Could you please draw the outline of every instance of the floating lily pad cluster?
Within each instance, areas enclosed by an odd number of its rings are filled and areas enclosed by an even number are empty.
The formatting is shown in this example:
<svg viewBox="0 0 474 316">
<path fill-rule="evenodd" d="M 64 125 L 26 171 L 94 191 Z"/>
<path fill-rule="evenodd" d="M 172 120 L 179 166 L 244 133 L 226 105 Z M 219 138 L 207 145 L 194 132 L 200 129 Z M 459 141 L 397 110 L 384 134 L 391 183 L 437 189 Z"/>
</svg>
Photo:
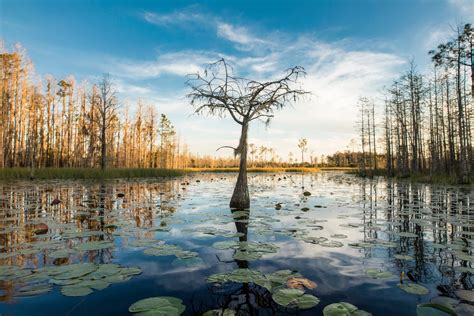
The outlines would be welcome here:
<svg viewBox="0 0 474 316">
<path fill-rule="evenodd" d="M 253 283 L 265 288 L 272 293 L 273 300 L 278 304 L 285 307 L 305 309 L 314 307 L 319 303 L 319 299 L 311 294 L 305 294 L 304 286 L 308 286 L 312 289 L 315 285 L 314 282 L 305 279 L 298 273 L 288 270 L 281 270 L 268 274 L 264 274 L 257 270 L 247 269 L 237 269 L 227 273 L 213 274 L 207 278 L 207 282 L 212 283 L 224 283 L 228 282 L 243 283 Z M 292 280 L 302 286 L 298 288 L 287 288 L 287 283 L 292 284 L 291 281 Z"/>
<path fill-rule="evenodd" d="M 270 243 L 258 242 L 236 241 L 221 241 L 213 244 L 213 247 L 220 250 L 232 249 L 235 250 L 233 257 L 235 260 L 250 261 L 260 259 L 264 254 L 275 253 L 278 251 L 279 247 L 275 245 Z"/>
<path fill-rule="evenodd" d="M 66 296 L 82 296 L 90 294 L 95 290 L 101 290 L 106 288 L 111 284 L 129 280 L 133 276 L 141 273 L 141 269 L 132 267 L 124 267 L 117 264 L 76 263 L 62 266 L 47 266 L 33 270 L 27 269 L 21 269 L 11 266 L 0 266 L 0 280 L 12 280 L 19 285 L 15 292 L 15 296 L 30 296 L 42 294 L 50 291 L 53 285 L 61 286 L 61 293 Z"/>
<path fill-rule="evenodd" d="M 176 245 L 170 244 L 160 244 L 151 247 L 145 250 L 144 253 L 145 255 L 154 256 L 176 256 L 177 258 L 184 259 L 189 259 L 197 257 L 199 254 L 196 252 L 184 250 L 180 247 Z"/>
</svg>

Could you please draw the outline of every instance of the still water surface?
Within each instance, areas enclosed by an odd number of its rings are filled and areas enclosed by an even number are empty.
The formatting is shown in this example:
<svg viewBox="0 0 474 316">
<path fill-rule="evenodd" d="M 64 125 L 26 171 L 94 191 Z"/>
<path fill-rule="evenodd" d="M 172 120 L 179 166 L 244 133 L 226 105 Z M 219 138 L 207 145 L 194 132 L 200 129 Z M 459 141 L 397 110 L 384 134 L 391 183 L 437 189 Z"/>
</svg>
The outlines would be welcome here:
<svg viewBox="0 0 474 316">
<path fill-rule="evenodd" d="M 416 315 L 416 305 L 433 301 L 448 305 L 460 315 L 473 315 L 474 210 L 473 189 L 459 187 L 419 184 L 381 179 L 367 180 L 336 172 L 324 172 L 313 174 L 250 174 L 252 206 L 249 212 L 230 212 L 228 205 L 236 174 L 196 174 L 169 180 L 114 180 L 101 183 L 80 181 L 15 182 L 0 185 L 0 315 L 129 315 L 128 308 L 134 302 L 151 296 L 168 296 L 180 298 L 186 307 L 183 315 L 200 315 L 212 309 L 231 309 L 239 315 L 322 315 L 323 307 L 336 302 L 348 302 L 374 315 Z M 302 286 L 305 293 L 318 298 L 321 302 L 312 308 L 283 307 L 272 298 L 277 290 L 290 285 L 257 281 L 253 277 L 269 276 L 281 269 L 298 278 L 316 283 L 316 288 Z M 236 270 L 250 272 L 238 282 L 227 273 Z M 416 294 L 408 293 L 414 283 Z"/>
</svg>

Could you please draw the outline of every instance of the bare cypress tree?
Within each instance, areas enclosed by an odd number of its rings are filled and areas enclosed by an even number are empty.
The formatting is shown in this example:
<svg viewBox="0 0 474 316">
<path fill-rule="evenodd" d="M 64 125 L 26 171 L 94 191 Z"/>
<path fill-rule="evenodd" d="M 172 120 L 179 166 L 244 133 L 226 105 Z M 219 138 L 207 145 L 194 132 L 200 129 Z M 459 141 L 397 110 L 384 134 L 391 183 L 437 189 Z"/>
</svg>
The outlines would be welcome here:
<svg viewBox="0 0 474 316">
<path fill-rule="evenodd" d="M 107 165 L 107 133 L 113 122 L 116 118 L 117 102 L 116 97 L 116 93 L 113 87 L 112 83 L 108 74 L 103 74 L 102 78 L 98 84 L 99 95 L 99 99 L 96 105 L 99 114 L 98 121 L 100 128 L 101 157 L 101 163 L 100 165 L 102 170 L 106 169 Z"/>
<path fill-rule="evenodd" d="M 247 182 L 247 142 L 249 124 L 253 121 L 259 119 L 268 124 L 273 116 L 275 111 L 281 109 L 291 101 L 302 95 L 308 93 L 301 89 L 293 87 L 301 75 L 305 73 L 303 68 L 298 66 L 288 69 L 286 73 L 282 78 L 271 81 L 261 82 L 235 76 L 232 67 L 228 65 L 224 59 L 208 65 L 204 72 L 191 75 L 187 83 L 191 91 L 188 96 L 197 113 L 206 113 L 211 115 L 224 116 L 228 113 L 235 122 L 241 126 L 241 134 L 239 143 L 237 147 L 225 146 L 234 150 L 234 155 L 240 155 L 239 172 L 237 182 L 230 203 L 230 208 L 245 209 L 250 207 L 250 200 Z"/>
</svg>

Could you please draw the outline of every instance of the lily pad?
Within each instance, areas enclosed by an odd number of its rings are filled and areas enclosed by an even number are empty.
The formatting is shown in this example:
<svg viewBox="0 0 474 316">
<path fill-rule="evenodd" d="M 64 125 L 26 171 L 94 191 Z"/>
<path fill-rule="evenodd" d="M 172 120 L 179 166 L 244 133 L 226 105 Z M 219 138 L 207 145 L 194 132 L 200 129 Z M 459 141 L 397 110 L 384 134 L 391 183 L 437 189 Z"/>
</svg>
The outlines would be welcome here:
<svg viewBox="0 0 474 316">
<path fill-rule="evenodd" d="M 385 279 L 393 277 L 393 274 L 387 271 L 382 271 L 375 269 L 367 269 L 366 272 L 367 276 L 374 279 Z"/>
<path fill-rule="evenodd" d="M 400 254 L 395 254 L 394 257 L 395 259 L 402 260 L 413 260 L 413 257 L 408 255 Z"/>
<path fill-rule="evenodd" d="M 417 305 L 417 309 L 416 310 L 417 316 L 455 316 L 458 314 L 448 307 L 443 305 L 430 303 L 425 303 L 427 304 L 421 304 Z"/>
<path fill-rule="evenodd" d="M 331 238 L 344 239 L 348 237 L 347 235 L 343 234 L 334 234 L 330 236 Z"/>
<path fill-rule="evenodd" d="M 160 296 L 162 297 L 153 297 L 140 300 L 132 304 L 129 308 L 129 312 L 134 313 L 140 313 L 136 315 L 161 315 L 165 316 L 170 315 L 170 316 L 181 315 L 184 311 L 186 307 L 182 304 L 182 300 L 174 297 Z"/>
<path fill-rule="evenodd" d="M 222 309 L 216 309 L 214 310 L 210 310 L 204 313 L 202 316 L 235 316 L 236 314 L 235 310 L 229 309 L 220 310 Z"/>
<path fill-rule="evenodd" d="M 87 242 L 79 244 L 75 247 L 76 250 L 83 251 L 89 251 L 105 249 L 114 247 L 114 243 L 113 242 L 103 241 L 89 241 L 91 242 Z"/>
<path fill-rule="evenodd" d="M 319 245 L 326 247 L 338 248 L 343 246 L 344 244 L 338 241 L 323 241 L 325 242 L 320 242 Z"/>
<path fill-rule="evenodd" d="M 98 266 L 94 264 L 90 263 L 84 263 L 82 264 L 75 264 L 67 266 L 66 272 L 60 274 L 55 276 L 56 279 L 61 280 L 78 278 L 88 274 L 96 270 L 97 270 Z"/>
<path fill-rule="evenodd" d="M 372 314 L 366 311 L 358 309 L 358 307 L 346 302 L 338 302 L 340 303 L 335 303 L 325 306 L 323 310 L 323 315 L 326 316 L 371 316 Z"/>
<path fill-rule="evenodd" d="M 52 286 L 49 284 L 32 284 L 34 285 L 30 285 L 24 286 L 18 289 L 15 295 L 18 296 L 34 296 L 46 293 L 52 290 Z"/>
<path fill-rule="evenodd" d="M 425 295 L 429 294 L 429 290 L 425 287 L 419 284 L 413 283 L 410 283 L 406 284 L 399 284 L 398 287 L 404 291 L 411 294 L 418 295 Z"/>
<path fill-rule="evenodd" d="M 304 290 L 298 289 L 279 289 L 274 292 L 272 296 L 274 301 L 280 305 L 287 307 L 297 307 L 301 309 L 306 309 L 311 308 L 317 305 L 321 301 L 316 297 L 309 294 L 305 294 Z"/>
<path fill-rule="evenodd" d="M 74 297 L 81 296 L 85 296 L 90 294 L 94 291 L 89 287 L 83 286 L 70 285 L 68 286 L 63 286 L 61 289 L 61 293 L 65 296 L 70 296 Z"/>
<path fill-rule="evenodd" d="M 457 290 L 455 293 L 457 297 L 458 297 L 463 300 L 473 303 L 474 303 L 474 291 L 470 290 Z"/>
</svg>

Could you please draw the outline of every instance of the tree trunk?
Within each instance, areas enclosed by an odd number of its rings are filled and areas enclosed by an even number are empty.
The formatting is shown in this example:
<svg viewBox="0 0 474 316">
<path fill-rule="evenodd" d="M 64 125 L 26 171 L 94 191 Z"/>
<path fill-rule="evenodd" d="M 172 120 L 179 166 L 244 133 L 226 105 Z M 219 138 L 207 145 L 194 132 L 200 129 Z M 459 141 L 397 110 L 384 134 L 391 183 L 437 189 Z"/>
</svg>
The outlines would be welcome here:
<svg viewBox="0 0 474 316">
<path fill-rule="evenodd" d="M 230 208 L 235 209 L 248 209 L 250 206 L 250 200 L 247 181 L 247 143 L 248 125 L 248 121 L 244 120 L 242 127 L 241 135 L 238 148 L 237 147 L 236 153 L 240 155 L 240 159 L 239 172 L 237 182 L 235 187 L 233 193 L 230 203 Z"/>
<path fill-rule="evenodd" d="M 104 119 L 102 120 L 101 135 L 101 169 L 104 170 L 106 169 L 106 156 L 107 152 L 106 147 L 106 123 Z"/>
</svg>

